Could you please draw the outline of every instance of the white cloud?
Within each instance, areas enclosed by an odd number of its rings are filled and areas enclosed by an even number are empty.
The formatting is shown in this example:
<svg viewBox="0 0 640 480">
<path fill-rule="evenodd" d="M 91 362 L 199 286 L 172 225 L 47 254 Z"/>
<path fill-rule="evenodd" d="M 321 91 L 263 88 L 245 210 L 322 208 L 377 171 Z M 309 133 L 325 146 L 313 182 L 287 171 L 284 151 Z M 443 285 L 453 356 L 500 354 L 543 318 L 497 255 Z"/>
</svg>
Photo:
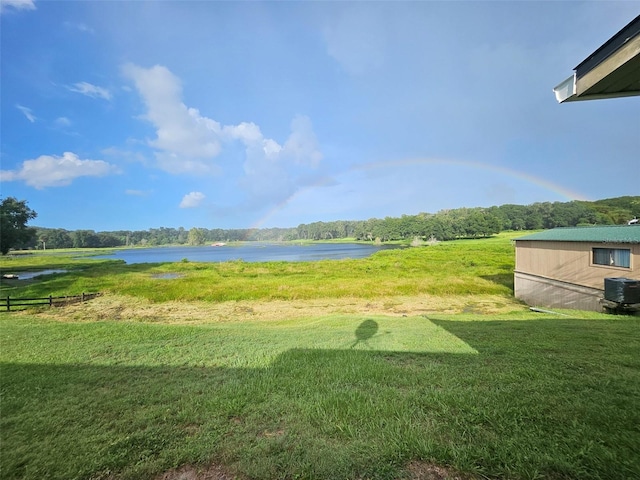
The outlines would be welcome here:
<svg viewBox="0 0 640 480">
<path fill-rule="evenodd" d="M 180 155 L 173 152 L 160 151 L 155 153 L 156 165 L 161 169 L 169 173 L 174 174 L 209 175 L 220 173 L 220 168 L 216 165 L 208 163 L 198 158 L 194 159 L 184 155 Z"/>
<path fill-rule="evenodd" d="M 0 13 L 4 13 L 7 9 L 24 10 L 35 10 L 36 8 L 35 4 L 33 0 L 0 0 Z"/>
<path fill-rule="evenodd" d="M 148 143 L 155 151 L 157 166 L 170 173 L 187 173 L 199 175 L 216 172 L 219 168 L 215 162 L 225 149 L 239 142 L 244 146 L 245 156 L 243 167 L 246 176 L 238 181 L 253 201 L 278 201 L 287 197 L 296 190 L 302 176 L 300 169 L 315 169 L 323 158 L 309 118 L 300 115 L 291 122 L 291 133 L 283 145 L 274 140 L 264 136 L 259 126 L 252 122 L 242 122 L 237 125 L 222 125 L 217 121 L 202 115 L 197 109 L 186 106 L 182 100 L 182 88 L 179 78 L 164 66 L 157 65 L 147 69 L 131 64 L 122 67 L 124 75 L 132 79 L 146 106 L 144 118 L 154 125 L 157 137 Z"/>
<path fill-rule="evenodd" d="M 79 82 L 67 87 L 70 91 L 80 93 L 87 96 L 94 98 L 101 98 L 105 100 L 111 100 L 112 96 L 110 90 L 85 82 Z"/>
<path fill-rule="evenodd" d="M 67 186 L 76 178 L 88 176 L 97 177 L 118 173 L 117 167 L 101 160 L 82 160 L 75 154 L 71 152 L 66 152 L 61 156 L 43 155 L 37 158 L 24 161 L 21 169 L 1 171 L 2 181 L 23 181 L 28 185 L 40 189 L 47 187 Z"/>
<path fill-rule="evenodd" d="M 205 198 L 204 194 L 200 192 L 191 192 L 184 196 L 179 206 L 181 208 L 194 208 L 199 206 Z"/>
<path fill-rule="evenodd" d="M 149 144 L 160 151 L 157 155 L 159 167 L 172 173 L 188 172 L 197 173 L 205 173 L 210 167 L 205 160 L 215 158 L 221 151 L 219 138 L 220 126 L 217 122 L 201 116 L 196 109 L 188 108 L 182 101 L 182 89 L 179 79 L 165 67 L 157 65 L 148 70 L 128 63 L 122 68 L 125 75 L 133 80 L 147 107 L 145 118 L 156 127 L 157 138 Z"/>
<path fill-rule="evenodd" d="M 291 134 L 285 143 L 282 150 L 284 155 L 290 156 L 297 164 L 315 167 L 319 164 L 323 157 L 318 144 L 310 119 L 305 116 L 298 116 L 291 122 Z"/>
<path fill-rule="evenodd" d="M 21 111 L 30 122 L 33 123 L 37 120 L 31 109 L 18 104 L 15 106 Z"/>
<path fill-rule="evenodd" d="M 55 126 L 60 127 L 67 127 L 71 125 L 71 121 L 66 117 L 58 117 L 54 122 Z"/>
<path fill-rule="evenodd" d="M 304 116 L 298 116 L 291 122 L 291 133 L 283 147 L 273 140 L 264 137 L 257 126 L 241 125 L 237 127 L 225 127 L 224 132 L 240 139 L 245 145 L 246 151 L 246 157 L 243 165 L 245 177 L 240 180 L 240 184 L 254 201 L 271 202 L 278 202 L 290 196 L 301 186 L 307 184 L 303 172 L 317 167 L 322 158 L 310 120 Z"/>
<path fill-rule="evenodd" d="M 140 163 L 147 164 L 148 162 L 147 158 L 141 153 L 137 151 L 131 150 L 121 149 L 117 147 L 109 147 L 101 150 L 101 152 L 103 155 L 121 160 L 132 163 Z"/>
</svg>

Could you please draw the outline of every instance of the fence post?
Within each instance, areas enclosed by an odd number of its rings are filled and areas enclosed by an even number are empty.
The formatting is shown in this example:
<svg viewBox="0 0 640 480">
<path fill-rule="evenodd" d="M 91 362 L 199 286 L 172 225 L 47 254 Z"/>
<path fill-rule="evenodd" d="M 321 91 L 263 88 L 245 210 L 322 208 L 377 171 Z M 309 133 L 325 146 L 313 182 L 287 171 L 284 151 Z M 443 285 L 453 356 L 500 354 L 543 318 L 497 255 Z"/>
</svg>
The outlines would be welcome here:
<svg viewBox="0 0 640 480">
<path fill-rule="evenodd" d="M 84 303 L 85 299 L 85 294 L 86 293 L 82 292 L 81 297 L 81 303 Z"/>
<path fill-rule="evenodd" d="M 10 296 L 7 296 L 6 301 L 6 305 L 7 311 L 10 311 Z"/>
<path fill-rule="evenodd" d="M 52 304 L 53 306 L 52 295 L 49 295 L 49 305 L 51 308 Z"/>
</svg>

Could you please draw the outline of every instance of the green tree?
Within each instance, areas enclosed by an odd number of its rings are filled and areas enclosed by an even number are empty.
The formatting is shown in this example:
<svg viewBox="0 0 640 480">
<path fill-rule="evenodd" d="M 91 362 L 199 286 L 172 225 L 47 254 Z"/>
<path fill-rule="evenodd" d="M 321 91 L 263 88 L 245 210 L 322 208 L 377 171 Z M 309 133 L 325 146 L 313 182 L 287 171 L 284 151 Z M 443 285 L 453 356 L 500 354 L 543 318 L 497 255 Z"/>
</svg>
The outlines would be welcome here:
<svg viewBox="0 0 640 480">
<path fill-rule="evenodd" d="M 20 201 L 13 197 L 9 197 L 0 202 L 0 252 L 4 255 L 12 248 L 29 241 L 35 234 L 35 230 L 26 226 L 27 222 L 36 217 L 37 213 L 29 208 L 24 200 Z"/>
<path fill-rule="evenodd" d="M 96 248 L 100 247 L 100 239 L 93 230 L 78 230 L 73 232 L 73 244 L 74 248 Z"/>
<path fill-rule="evenodd" d="M 63 229 L 38 228 L 36 230 L 36 236 L 33 248 L 52 249 L 74 248 L 74 241 L 71 234 Z"/>
<path fill-rule="evenodd" d="M 188 237 L 188 242 L 187 240 L 188 245 L 202 245 L 205 243 L 206 237 L 205 231 L 202 229 L 193 227 L 189 230 Z"/>
<path fill-rule="evenodd" d="M 108 232 L 101 232 L 97 234 L 99 245 L 101 247 L 116 247 L 122 245 L 122 241 L 116 236 L 112 233 Z"/>
</svg>

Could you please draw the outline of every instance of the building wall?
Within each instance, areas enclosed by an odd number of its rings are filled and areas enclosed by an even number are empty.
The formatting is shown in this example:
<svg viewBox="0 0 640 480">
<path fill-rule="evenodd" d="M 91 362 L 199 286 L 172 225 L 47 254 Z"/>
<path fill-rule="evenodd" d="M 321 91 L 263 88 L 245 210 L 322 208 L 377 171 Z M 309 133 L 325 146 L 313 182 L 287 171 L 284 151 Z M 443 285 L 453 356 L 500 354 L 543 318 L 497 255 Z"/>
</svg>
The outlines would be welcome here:
<svg viewBox="0 0 640 480">
<path fill-rule="evenodd" d="M 561 308 L 596 311 L 604 311 L 599 299 L 603 298 L 603 289 L 597 289 L 554 280 L 516 272 L 514 280 L 515 290 L 515 297 L 532 306 L 552 308 Z"/>
<path fill-rule="evenodd" d="M 622 277 L 640 279 L 640 244 L 609 244 L 581 242 L 523 241 L 516 241 L 516 272 L 525 273 L 593 288 L 604 289 L 603 278 L 608 277 Z M 592 260 L 592 251 L 594 247 L 598 248 L 631 249 L 631 257 L 630 268 L 615 267 L 600 265 L 593 265 Z"/>
<path fill-rule="evenodd" d="M 530 305 L 547 307 L 568 308 L 598 311 L 603 310 L 598 300 L 603 297 L 605 277 L 623 277 L 640 280 L 640 244 L 610 244 L 578 242 L 530 241 L 516 241 L 516 263 L 514 280 L 515 296 Z M 630 269 L 592 264 L 592 250 L 593 247 L 631 249 Z"/>
</svg>

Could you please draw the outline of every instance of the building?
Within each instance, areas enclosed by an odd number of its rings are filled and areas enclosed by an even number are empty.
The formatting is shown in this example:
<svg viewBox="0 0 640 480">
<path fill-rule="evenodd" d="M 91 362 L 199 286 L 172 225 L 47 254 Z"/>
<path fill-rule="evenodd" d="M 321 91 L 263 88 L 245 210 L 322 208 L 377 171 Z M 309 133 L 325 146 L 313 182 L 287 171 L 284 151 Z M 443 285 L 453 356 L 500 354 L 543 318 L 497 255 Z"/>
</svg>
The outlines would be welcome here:
<svg viewBox="0 0 640 480">
<path fill-rule="evenodd" d="M 575 101 L 640 95 L 640 16 L 638 16 L 595 51 L 574 69 L 574 74 L 558 85 L 553 89 L 557 100 L 561 103 Z"/>
<path fill-rule="evenodd" d="M 604 278 L 625 278 L 640 281 L 640 225 L 613 226 L 558 228 L 520 237 L 515 240 L 516 250 L 516 261 L 514 279 L 515 297 L 533 306 L 564 308 L 599 311 L 604 310 L 600 301 L 604 295 Z"/>
</svg>

